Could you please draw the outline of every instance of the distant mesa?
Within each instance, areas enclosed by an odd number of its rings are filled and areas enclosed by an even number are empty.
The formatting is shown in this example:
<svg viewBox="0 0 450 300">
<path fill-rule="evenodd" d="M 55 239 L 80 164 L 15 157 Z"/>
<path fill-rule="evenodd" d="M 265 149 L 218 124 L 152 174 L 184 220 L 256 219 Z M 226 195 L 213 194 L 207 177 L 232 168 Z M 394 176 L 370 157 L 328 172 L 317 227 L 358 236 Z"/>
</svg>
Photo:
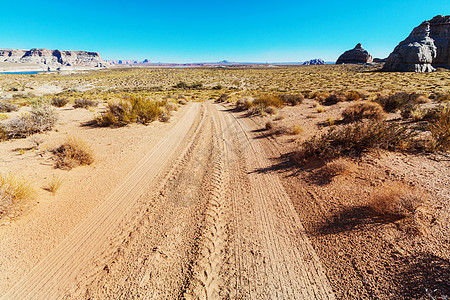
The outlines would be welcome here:
<svg viewBox="0 0 450 300">
<path fill-rule="evenodd" d="M 301 64 L 303 65 L 325 65 L 325 61 L 321 59 L 312 59 L 307 61 L 306 61 Z"/>
<path fill-rule="evenodd" d="M 359 42 L 355 47 L 354 49 L 346 51 L 340 56 L 336 62 L 336 64 L 361 64 L 372 63 L 372 57 L 367 50 L 363 49 L 361 44 Z"/>
<path fill-rule="evenodd" d="M 450 68 L 450 15 L 445 16 L 439 15 L 428 21 L 422 22 L 418 27 L 414 28 L 409 36 L 397 46 L 389 56 L 382 70 L 387 71 L 414 72 L 431 72 L 436 70 L 435 67 L 441 67 Z"/>
<path fill-rule="evenodd" d="M 67 67 L 102 67 L 107 67 L 109 64 L 102 60 L 98 52 L 76 51 L 66 51 L 43 49 L 32 49 L 28 50 L 10 49 L 0 49 L 0 62 L 4 62 L 22 64 L 34 64 L 47 67 L 50 69 L 58 69 L 64 66 Z"/>
<path fill-rule="evenodd" d="M 109 63 L 115 65 L 135 65 L 150 64 L 151 62 L 150 60 L 146 59 L 142 60 L 144 61 L 132 60 L 105 60 Z"/>
</svg>

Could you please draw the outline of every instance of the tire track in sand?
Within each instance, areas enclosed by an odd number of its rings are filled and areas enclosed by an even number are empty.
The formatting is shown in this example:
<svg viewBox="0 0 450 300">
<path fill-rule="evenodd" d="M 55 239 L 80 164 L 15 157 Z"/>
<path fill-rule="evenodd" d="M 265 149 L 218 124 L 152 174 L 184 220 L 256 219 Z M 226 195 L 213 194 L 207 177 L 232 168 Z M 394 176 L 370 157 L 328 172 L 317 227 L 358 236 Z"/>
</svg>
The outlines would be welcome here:
<svg viewBox="0 0 450 300">
<path fill-rule="evenodd" d="M 26 275 L 5 294 L 1 299 L 58 299 L 63 295 L 68 285 L 73 284 L 85 271 L 89 269 L 94 257 L 108 242 L 108 233 L 121 219 L 145 191 L 155 177 L 169 160 L 191 127 L 199 112 L 200 104 L 193 103 L 184 116 L 165 137 L 153 147 L 137 166 L 95 211 L 84 221 L 80 224 L 57 246 Z"/>
<path fill-rule="evenodd" d="M 334 295 L 330 284 L 325 274 L 319 259 L 277 174 L 266 171 L 272 164 L 266 156 L 261 144 L 250 136 L 251 130 L 244 121 L 220 108 L 225 123 L 222 127 L 227 128 L 228 133 L 224 135 L 226 145 L 231 148 L 230 152 L 236 155 L 236 161 L 231 161 L 233 173 L 231 177 L 241 177 L 245 179 L 237 182 L 248 186 L 230 186 L 232 198 L 232 203 L 235 223 L 230 223 L 234 236 L 230 250 L 236 252 L 235 264 L 234 268 L 236 276 L 228 284 L 237 287 L 233 294 L 233 298 L 241 298 L 264 299 L 270 298 L 283 299 L 334 299 Z"/>
</svg>

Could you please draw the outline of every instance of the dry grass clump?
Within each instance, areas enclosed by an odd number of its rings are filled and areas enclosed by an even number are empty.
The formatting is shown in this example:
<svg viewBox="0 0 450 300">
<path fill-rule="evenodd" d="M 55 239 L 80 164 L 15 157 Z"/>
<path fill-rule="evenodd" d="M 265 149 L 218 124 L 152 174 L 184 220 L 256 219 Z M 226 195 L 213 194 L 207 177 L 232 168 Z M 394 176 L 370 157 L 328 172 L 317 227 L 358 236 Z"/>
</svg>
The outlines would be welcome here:
<svg viewBox="0 0 450 300">
<path fill-rule="evenodd" d="M 278 97 L 281 98 L 282 101 L 288 105 L 294 106 L 302 103 L 304 99 L 304 98 L 303 94 L 299 93 L 301 94 L 279 94 Z"/>
<path fill-rule="evenodd" d="M 348 175 L 354 172 L 356 168 L 354 164 L 348 159 L 344 158 L 338 158 L 334 160 L 329 162 L 323 167 L 321 169 L 322 174 L 327 177 L 332 177 Z"/>
<path fill-rule="evenodd" d="M 291 134 L 294 135 L 299 135 L 303 133 L 303 128 L 299 125 L 293 125 L 292 129 L 291 130 Z"/>
<path fill-rule="evenodd" d="M 418 210 L 424 203 L 427 196 L 424 192 L 403 183 L 396 181 L 384 185 L 377 190 L 374 195 L 370 206 L 374 211 L 382 215 L 393 216 L 401 218 L 409 217 L 414 218 Z"/>
<path fill-rule="evenodd" d="M 271 115 L 274 115 L 278 113 L 278 109 L 274 107 L 270 106 L 266 108 L 265 111 L 267 113 Z"/>
<path fill-rule="evenodd" d="M 414 137 L 418 134 L 410 129 L 397 123 L 388 123 L 381 121 L 365 121 L 362 122 L 350 124 L 337 128 L 333 127 L 328 130 L 328 132 L 318 136 L 316 135 L 303 142 L 301 146 L 301 150 L 297 153 L 296 158 L 303 161 L 311 157 L 315 157 L 321 159 L 329 159 L 345 155 L 349 156 L 361 154 L 364 151 L 373 148 L 377 148 L 391 150 L 406 150 L 414 147 Z"/>
<path fill-rule="evenodd" d="M 432 136 L 432 150 L 443 150 L 445 151 L 450 149 L 450 106 L 445 106 L 439 114 L 439 117 L 433 122 L 429 122 L 429 126 Z"/>
<path fill-rule="evenodd" d="M 131 97 L 115 102 L 109 102 L 108 104 L 107 111 L 97 118 L 96 121 L 100 126 L 121 126 L 132 123 L 136 123 L 147 124 L 156 120 L 162 117 L 166 122 L 170 117 L 170 105 L 164 101 L 156 101 L 141 97 Z"/>
<path fill-rule="evenodd" d="M 356 101 L 361 99 L 362 97 L 362 95 L 358 92 L 354 91 L 350 91 L 346 93 L 345 97 L 347 101 Z"/>
<path fill-rule="evenodd" d="M 76 108 L 82 108 L 87 109 L 91 107 L 95 107 L 98 106 L 98 101 L 85 98 L 80 98 L 82 99 L 75 99 L 73 107 Z"/>
<path fill-rule="evenodd" d="M 253 105 L 253 103 L 255 99 L 251 97 L 244 97 L 239 99 L 238 99 L 236 103 L 236 108 L 240 110 L 246 110 L 250 109 Z"/>
<path fill-rule="evenodd" d="M 42 188 L 50 192 L 54 195 L 59 189 L 62 185 L 63 181 L 62 178 L 61 178 L 57 176 L 52 176 L 52 177 Z"/>
<path fill-rule="evenodd" d="M 69 101 L 68 99 L 61 97 L 54 97 L 51 102 L 51 106 L 52 105 L 56 107 L 64 107 Z"/>
<path fill-rule="evenodd" d="M 56 112 L 49 104 L 43 104 L 38 106 L 33 107 L 31 112 L 28 114 L 24 114 L 8 121 L 5 126 L 5 130 L 7 133 L 8 138 L 21 138 L 36 133 L 41 133 L 45 131 L 51 130 L 56 123 L 58 116 Z"/>
<path fill-rule="evenodd" d="M 325 112 L 325 108 L 321 105 L 319 104 L 314 107 L 316 107 L 316 111 L 319 113 Z"/>
<path fill-rule="evenodd" d="M 217 100 L 217 102 L 226 102 L 228 100 L 229 96 L 228 94 L 222 94 Z"/>
<path fill-rule="evenodd" d="M 20 210 L 27 200 L 32 199 L 34 195 L 34 192 L 30 184 L 23 179 L 20 179 L 12 175 L 5 176 L 0 174 L 0 219 L 6 216 L 16 215 Z"/>
<path fill-rule="evenodd" d="M 14 111 L 18 111 L 19 107 L 16 105 L 12 103 L 1 101 L 0 102 L 0 113 L 10 112 Z"/>
<path fill-rule="evenodd" d="M 389 96 L 378 95 L 375 101 L 381 104 L 386 112 L 395 112 L 397 111 L 406 105 L 413 105 L 428 102 L 428 99 L 422 95 L 415 93 L 400 92 Z"/>
<path fill-rule="evenodd" d="M 55 167 L 60 169 L 69 170 L 75 167 L 82 165 L 90 165 L 94 161 L 92 151 L 90 147 L 80 139 L 73 137 L 68 137 L 64 143 L 60 146 L 52 151 L 55 156 L 56 163 Z"/>
<path fill-rule="evenodd" d="M 269 120 L 269 122 L 268 120 L 265 124 L 265 128 L 266 130 L 270 130 L 274 128 L 274 124 L 273 122 Z"/>
<path fill-rule="evenodd" d="M 339 103 L 337 102 L 342 102 L 347 100 L 346 95 L 345 95 L 341 93 L 335 93 L 328 95 L 322 102 L 322 104 L 327 105 L 333 105 Z"/>
<path fill-rule="evenodd" d="M 350 122 L 359 121 L 363 119 L 380 120 L 384 120 L 387 116 L 380 104 L 374 102 L 360 101 L 347 107 L 342 113 L 342 115 L 344 122 Z"/>
<path fill-rule="evenodd" d="M 262 94 L 257 97 L 253 102 L 253 106 L 260 106 L 264 108 L 264 109 L 270 106 L 278 108 L 285 106 L 285 104 L 283 100 L 280 96 L 276 95 L 268 94 Z"/>
</svg>

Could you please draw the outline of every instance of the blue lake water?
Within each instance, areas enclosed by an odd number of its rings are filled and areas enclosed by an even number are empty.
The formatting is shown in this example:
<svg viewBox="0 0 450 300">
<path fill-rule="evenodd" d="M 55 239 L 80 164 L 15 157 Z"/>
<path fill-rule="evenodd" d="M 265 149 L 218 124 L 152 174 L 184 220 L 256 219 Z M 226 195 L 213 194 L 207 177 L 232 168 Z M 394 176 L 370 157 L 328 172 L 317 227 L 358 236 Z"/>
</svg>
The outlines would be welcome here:
<svg viewBox="0 0 450 300">
<path fill-rule="evenodd" d="M 42 71 L 27 71 L 25 72 L 0 72 L 0 74 L 25 74 L 27 75 L 32 74 L 36 74 L 44 72 Z"/>
</svg>

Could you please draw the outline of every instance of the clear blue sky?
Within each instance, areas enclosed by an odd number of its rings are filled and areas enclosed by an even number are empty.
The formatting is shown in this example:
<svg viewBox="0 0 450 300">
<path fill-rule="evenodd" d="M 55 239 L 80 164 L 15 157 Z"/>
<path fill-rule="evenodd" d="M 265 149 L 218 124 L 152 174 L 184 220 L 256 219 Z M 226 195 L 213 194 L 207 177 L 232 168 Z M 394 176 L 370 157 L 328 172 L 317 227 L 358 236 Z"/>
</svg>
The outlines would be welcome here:
<svg viewBox="0 0 450 300">
<path fill-rule="evenodd" d="M 231 0 L 227 1 L 150 1 L 82 0 L 74 1 L 23 0 L 19 1 L 3 1 L 0 13 L 0 48 L 18 48 L 22 49 L 37 48 L 98 51 L 104 59 L 148 59 L 154 62 L 211 62 L 225 59 L 233 61 L 272 62 L 301 61 L 316 58 L 333 61 L 344 51 L 353 47 L 359 42 L 375 57 L 386 57 L 398 43 L 406 37 L 414 27 L 438 14 L 450 15 L 450 0 L 348 1 L 264 1 Z"/>
</svg>

